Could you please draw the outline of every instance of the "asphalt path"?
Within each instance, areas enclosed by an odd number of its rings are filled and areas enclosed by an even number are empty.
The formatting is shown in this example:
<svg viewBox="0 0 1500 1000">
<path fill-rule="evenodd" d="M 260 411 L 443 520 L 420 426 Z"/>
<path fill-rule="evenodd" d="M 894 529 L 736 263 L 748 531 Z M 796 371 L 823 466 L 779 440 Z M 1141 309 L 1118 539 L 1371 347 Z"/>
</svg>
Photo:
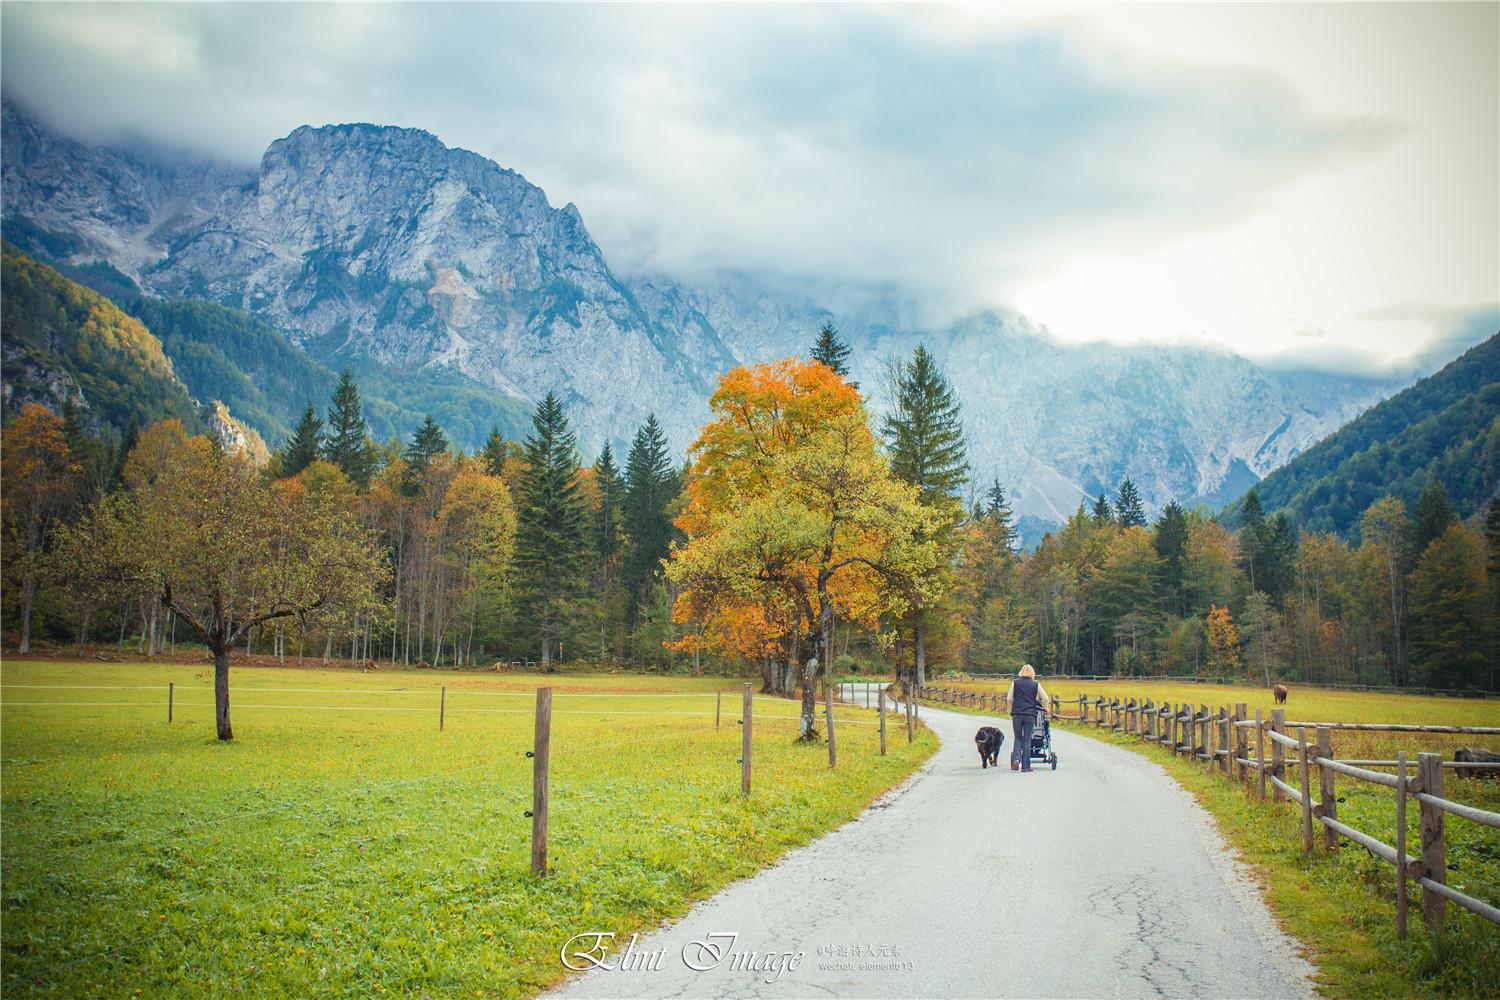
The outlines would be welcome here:
<svg viewBox="0 0 1500 1000">
<path fill-rule="evenodd" d="M 1054 728 L 1057 771 L 1039 765 L 1032 773 L 980 768 L 972 737 L 979 724 L 998 724 L 1007 735 L 1002 764 L 1011 746 L 1010 721 L 922 708 L 921 718 L 942 740 L 942 748 L 921 771 L 852 821 L 759 874 L 733 884 L 673 923 L 603 955 L 588 938 L 575 942 L 573 964 L 588 966 L 583 950 L 611 965 L 575 976 L 551 995 L 566 997 L 1303 997 L 1312 996 L 1311 967 L 1299 957 L 1297 943 L 1277 928 L 1248 876 L 1191 797 L 1157 765 L 1134 753 Z"/>
</svg>

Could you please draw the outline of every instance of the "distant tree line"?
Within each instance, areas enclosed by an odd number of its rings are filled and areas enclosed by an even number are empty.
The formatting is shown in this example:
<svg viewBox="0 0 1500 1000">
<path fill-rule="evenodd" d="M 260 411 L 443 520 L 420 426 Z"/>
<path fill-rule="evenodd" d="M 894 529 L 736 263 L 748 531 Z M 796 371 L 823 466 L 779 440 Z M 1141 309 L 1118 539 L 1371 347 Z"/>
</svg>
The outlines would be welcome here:
<svg viewBox="0 0 1500 1000">
<path fill-rule="evenodd" d="M 1239 528 L 1231 529 L 1209 513 L 1169 503 L 1153 523 L 1146 523 L 1128 478 L 1112 504 L 1104 497 L 1078 511 L 1027 555 L 1008 551 L 1014 532 L 1006 509 L 990 500 L 973 510 L 966 529 L 975 548 L 966 561 L 972 594 L 968 641 L 959 654 L 968 669 L 985 670 L 1020 659 L 1060 673 L 1132 675 L 1168 674 L 1240 678 L 1267 684 L 1278 681 L 1497 690 L 1495 664 L 1500 655 L 1500 500 L 1491 500 L 1483 518 L 1461 521 L 1438 480 L 1429 482 L 1414 512 L 1394 497 L 1377 500 L 1363 513 L 1358 543 L 1327 532 L 1298 533 L 1283 513 L 1267 517 L 1253 491 L 1243 501 Z"/>
<path fill-rule="evenodd" d="M 542 398 L 521 441 L 494 432 L 476 453 L 459 452 L 430 416 L 409 437 L 378 444 L 369 436 L 358 385 L 344 372 L 323 410 L 310 403 L 284 445 L 261 470 L 169 419 L 114 441 L 92 435 L 69 406 L 59 415 L 30 404 L 4 428 L 4 613 L 7 630 L 24 653 L 37 635 L 82 647 L 108 641 L 150 656 L 181 640 L 205 644 L 224 678 L 220 734 L 228 737 L 227 668 L 230 652 L 467 667 L 520 659 L 548 671 L 560 661 L 656 670 L 757 669 L 768 691 L 803 690 L 805 734 L 813 731 L 813 682 L 832 672 L 893 669 L 915 683 L 937 670 L 1010 671 L 1026 661 L 1049 673 L 1177 674 L 1494 690 L 1500 645 L 1500 506 L 1492 502 L 1482 523 L 1461 521 L 1435 479 L 1413 511 L 1387 496 L 1364 511 L 1357 543 L 1328 533 L 1298 533 L 1285 515 L 1268 516 L 1250 493 L 1234 529 L 1207 512 L 1169 503 L 1152 522 L 1132 481 L 1085 504 L 1031 553 L 1020 552 L 1004 486 L 971 481 L 960 408 L 945 375 L 923 347 L 885 372 L 889 411 L 876 425 L 847 370 L 848 349 L 826 325 L 809 357 L 729 371 L 711 401 L 711 418 L 680 468 L 654 416 L 635 432 L 623 465 L 608 445 L 585 466 L 559 399 Z"/>
</svg>

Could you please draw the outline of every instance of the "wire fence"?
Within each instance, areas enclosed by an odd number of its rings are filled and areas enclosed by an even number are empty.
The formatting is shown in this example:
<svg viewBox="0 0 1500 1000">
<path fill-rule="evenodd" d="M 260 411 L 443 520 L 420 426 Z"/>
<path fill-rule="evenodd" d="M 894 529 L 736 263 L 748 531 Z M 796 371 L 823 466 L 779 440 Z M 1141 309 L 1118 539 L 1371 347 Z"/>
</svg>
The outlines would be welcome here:
<svg viewBox="0 0 1500 1000">
<path fill-rule="evenodd" d="M 318 837 L 318 825 L 338 820 L 340 838 L 351 837 L 347 821 L 377 831 L 391 821 L 390 809 L 347 808 L 360 800 L 402 799 L 407 814 L 417 814 L 434 805 L 430 797 L 409 798 L 412 791 L 464 784 L 487 771 L 494 779 L 497 808 L 521 810 L 527 764 L 538 746 L 523 730 L 511 728 L 503 743 L 481 742 L 482 756 L 419 775 L 389 780 L 308 784 L 276 791 L 277 801 L 247 808 L 237 805 L 183 821 L 148 825 L 133 824 L 111 837 L 111 849 L 129 853 L 160 845 L 190 852 L 196 842 L 252 820 L 260 823 L 286 815 L 308 830 L 293 838 Z M 751 722 L 803 725 L 805 717 L 785 698 L 751 694 L 746 687 L 693 692 L 555 691 L 548 695 L 562 701 L 552 714 L 588 720 L 628 715 L 649 726 L 649 719 L 661 719 L 665 730 L 637 729 L 615 739 L 576 740 L 570 732 L 563 745 L 549 747 L 548 766 L 587 760 L 592 764 L 616 754 L 633 759 L 668 742 L 729 736 L 722 729 L 745 726 L 742 757 L 724 756 L 749 776 Z M 534 706 L 495 704 L 495 699 L 538 699 L 537 690 L 502 691 L 436 686 L 412 688 L 237 687 L 230 693 L 253 700 L 231 702 L 231 710 L 348 713 L 431 713 L 439 730 L 450 716 L 536 715 Z M 186 718 L 213 719 L 212 685 L 173 684 L 109 685 L 7 683 L 0 686 L 0 712 L 13 709 L 37 713 L 97 709 L 162 712 L 161 726 L 180 725 Z M 213 923 L 235 912 L 233 907 L 213 907 L 193 916 L 210 899 L 233 889 L 221 876 L 204 871 L 213 882 L 196 891 L 156 903 L 165 926 L 112 944 L 90 941 L 84 954 L 67 954 L 79 947 L 75 938 L 47 968 L 61 970 L 92 961 L 127 961 L 155 941 Z M 858 705 L 834 704 L 831 698 L 818 712 L 831 731 L 836 726 L 880 727 L 880 753 L 885 753 L 885 719 L 872 719 Z M 328 880 L 326 874 L 278 889 L 293 896 L 313 890 Z M 148 692 L 156 697 L 108 698 L 107 692 Z M 726 692 L 743 699 L 743 706 L 723 703 Z M 105 695 L 97 701 L 78 697 L 89 692 Z M 362 699 L 378 699 L 383 704 L 348 704 Z M 414 697 L 428 699 L 428 704 L 403 704 Z M 63 696 L 55 701 L 44 696 L 49 690 Z M 568 792 L 560 800 L 566 816 Z M 544 809 L 559 804 L 548 799 Z"/>
</svg>

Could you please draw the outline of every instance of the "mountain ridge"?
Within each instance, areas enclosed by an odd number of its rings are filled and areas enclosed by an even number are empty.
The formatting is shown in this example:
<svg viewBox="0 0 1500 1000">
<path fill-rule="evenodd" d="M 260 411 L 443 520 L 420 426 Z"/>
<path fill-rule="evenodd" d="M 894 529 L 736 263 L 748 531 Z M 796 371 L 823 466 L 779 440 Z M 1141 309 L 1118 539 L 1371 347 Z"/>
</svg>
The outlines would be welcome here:
<svg viewBox="0 0 1500 1000">
<path fill-rule="evenodd" d="M 268 322 L 327 368 L 366 364 L 394 379 L 450 377 L 473 393 L 473 406 L 523 410 L 548 390 L 564 400 L 585 452 L 625 443 L 648 413 L 656 412 L 674 446 L 684 448 L 697 432 L 718 374 L 730 366 L 805 352 L 821 322 L 833 320 L 854 349 L 853 376 L 880 410 L 886 364 L 925 342 L 947 370 L 966 412 L 977 482 L 999 477 L 1009 488 L 1018 514 L 1056 524 L 1085 498 L 1132 476 L 1152 509 L 1173 498 L 1190 503 L 1221 503 L 1405 383 L 1400 379 L 1272 370 L 1230 353 L 1192 347 L 1062 345 L 1024 315 L 989 311 L 935 326 L 905 317 L 894 290 L 827 308 L 819 290 L 773 287 L 751 275 L 715 276 L 695 284 L 614 273 L 574 205 L 557 208 L 521 174 L 421 130 L 377 125 L 303 126 L 270 144 L 252 177 L 206 166 L 171 198 L 172 172 L 151 178 L 148 157 L 67 143 L 7 105 L 4 224 L 27 232 L 45 255 L 75 269 L 113 267 L 154 296 L 218 301 Z M 122 172 L 128 182 L 124 207 L 99 204 L 108 179 Z M 468 419 L 456 442 L 472 448 L 475 415 L 450 406 L 449 416 Z M 84 180 L 78 185 L 47 173 L 61 158 Z"/>
<path fill-rule="evenodd" d="M 1284 512 L 1302 529 L 1350 535 L 1357 532 L 1360 515 L 1376 500 L 1388 494 L 1404 501 L 1409 511 L 1414 511 L 1421 491 L 1433 477 L 1443 484 L 1462 517 L 1475 514 L 1500 491 L 1500 333 L 1496 333 L 1431 375 L 1378 404 L 1269 475 L 1255 489 L 1265 510 Z M 1242 496 L 1225 513 L 1234 518 L 1244 501 Z"/>
</svg>

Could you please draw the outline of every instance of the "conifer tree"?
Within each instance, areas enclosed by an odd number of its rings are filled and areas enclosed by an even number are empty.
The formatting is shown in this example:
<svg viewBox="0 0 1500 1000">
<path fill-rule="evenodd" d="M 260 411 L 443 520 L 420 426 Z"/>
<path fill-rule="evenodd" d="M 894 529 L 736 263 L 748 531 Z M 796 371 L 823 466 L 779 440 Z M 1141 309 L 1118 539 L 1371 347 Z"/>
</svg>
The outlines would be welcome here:
<svg viewBox="0 0 1500 1000">
<path fill-rule="evenodd" d="M 1497 686 L 1497 668 L 1500 664 L 1500 497 L 1495 497 L 1489 503 L 1484 522 L 1484 531 L 1486 542 L 1486 567 L 1490 598 L 1490 646 L 1488 686 L 1491 691 L 1500 690 Z"/>
<path fill-rule="evenodd" d="M 826 321 L 819 331 L 818 336 L 810 355 L 813 360 L 823 363 L 841 377 L 847 378 L 849 372 L 847 361 L 850 351 L 849 347 L 838 338 L 836 329 L 831 321 Z"/>
<path fill-rule="evenodd" d="M 1453 520 L 1422 555 L 1411 575 L 1412 659 L 1419 683 L 1444 690 L 1485 687 L 1490 681 L 1485 648 L 1489 598 L 1487 591 L 1484 547 L 1467 528 Z"/>
<path fill-rule="evenodd" d="M 1094 502 L 1091 515 L 1093 520 L 1096 524 L 1104 524 L 1114 521 L 1114 511 L 1104 493 L 1100 492 Z"/>
<path fill-rule="evenodd" d="M 952 530 L 962 518 L 962 505 L 957 495 L 968 479 L 969 468 L 960 407 L 948 381 L 925 346 L 917 346 L 910 361 L 897 367 L 893 374 L 894 406 L 882 423 L 893 475 L 917 488 L 921 505 L 940 515 L 935 540 L 941 550 L 949 553 L 955 541 Z M 911 608 L 906 617 L 912 631 L 916 682 L 925 684 L 926 636 L 930 626 L 929 609 L 919 598 L 911 600 Z M 944 557 L 935 573 L 945 571 L 952 561 Z"/>
<path fill-rule="evenodd" d="M 504 460 L 506 456 L 506 443 L 498 428 L 493 427 L 480 453 L 480 457 L 486 474 L 497 477 L 502 475 Z"/>
<path fill-rule="evenodd" d="M 627 460 L 622 511 L 626 541 L 622 581 L 627 591 L 627 622 L 634 624 L 641 604 L 661 570 L 661 561 L 668 556 L 674 531 L 668 509 L 680 486 L 671 463 L 668 445 L 653 413 L 635 435 Z"/>
<path fill-rule="evenodd" d="M 928 506 L 947 505 L 967 481 L 969 471 L 960 406 L 947 379 L 930 353 L 920 344 L 915 350 L 911 361 L 898 367 L 894 380 L 895 408 L 882 421 L 893 473 L 919 489 L 923 503 Z"/>
<path fill-rule="evenodd" d="M 1156 524 L 1154 544 L 1160 562 L 1162 588 L 1176 614 L 1185 615 L 1183 584 L 1188 542 L 1188 527 L 1185 510 L 1174 500 L 1167 504 Z"/>
<path fill-rule="evenodd" d="M 1013 513 L 999 481 L 994 479 L 990 488 L 986 491 L 983 515 L 991 521 L 990 531 L 992 535 L 1002 540 L 1005 549 L 1014 550 L 1017 532 L 1013 519 Z"/>
<path fill-rule="evenodd" d="M 595 473 L 599 497 L 599 506 L 595 516 L 592 538 L 594 548 L 602 566 L 610 564 L 621 551 L 621 515 L 625 490 L 625 485 L 614 462 L 611 446 L 607 441 L 593 467 Z"/>
<path fill-rule="evenodd" d="M 1266 525 L 1263 509 L 1256 490 L 1252 489 L 1247 492 L 1241 511 L 1239 537 L 1240 559 L 1249 579 L 1251 591 L 1263 588 L 1259 579 L 1262 544 L 1266 536 Z"/>
<path fill-rule="evenodd" d="M 1125 528 L 1136 526 L 1145 526 L 1146 522 L 1142 500 L 1132 480 L 1127 476 L 1119 486 L 1115 508 L 1116 520 L 1120 527 Z"/>
<path fill-rule="evenodd" d="M 1430 544 L 1442 535 L 1457 516 L 1450 499 L 1440 480 L 1433 475 L 1421 494 L 1416 506 L 1412 558 L 1419 560 Z"/>
<path fill-rule="evenodd" d="M 284 450 L 281 465 L 281 477 L 288 478 L 298 475 L 323 453 L 323 424 L 312 403 L 308 403 Z"/>
<path fill-rule="evenodd" d="M 562 629 L 564 604 L 578 592 L 580 571 L 589 553 L 584 504 L 577 485 L 578 461 L 574 439 L 561 403 L 550 390 L 533 414 L 533 430 L 524 443 L 526 462 L 520 482 L 515 556 L 516 602 L 523 621 L 535 630 L 540 647 L 542 670 L 549 673 Z"/>
<path fill-rule="evenodd" d="M 327 416 L 324 449 L 324 457 L 343 471 L 361 492 L 367 489 L 375 468 L 366 439 L 367 434 L 359 391 L 349 370 L 345 369 L 341 374 L 333 393 Z"/>
<path fill-rule="evenodd" d="M 402 456 L 407 465 L 404 487 L 408 495 L 415 495 L 432 460 L 447 450 L 448 446 L 447 438 L 436 420 L 429 413 L 413 434 L 412 439 L 405 449 Z"/>
</svg>

